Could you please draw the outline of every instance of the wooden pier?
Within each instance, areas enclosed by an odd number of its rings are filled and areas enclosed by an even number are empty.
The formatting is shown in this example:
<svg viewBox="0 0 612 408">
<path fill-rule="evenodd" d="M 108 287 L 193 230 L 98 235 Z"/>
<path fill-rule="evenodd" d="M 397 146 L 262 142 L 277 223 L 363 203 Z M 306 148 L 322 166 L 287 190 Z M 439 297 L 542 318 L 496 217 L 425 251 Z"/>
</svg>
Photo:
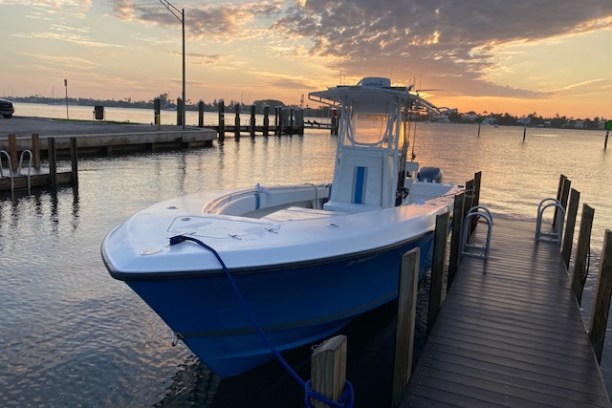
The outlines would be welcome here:
<svg viewBox="0 0 612 408">
<path fill-rule="evenodd" d="M 588 335 L 557 243 L 535 240 L 535 222 L 494 218 L 489 259 L 485 260 L 474 257 L 463 257 L 456 275 L 401 402 L 401 407 L 611 407 L 599 366 Z"/>
</svg>

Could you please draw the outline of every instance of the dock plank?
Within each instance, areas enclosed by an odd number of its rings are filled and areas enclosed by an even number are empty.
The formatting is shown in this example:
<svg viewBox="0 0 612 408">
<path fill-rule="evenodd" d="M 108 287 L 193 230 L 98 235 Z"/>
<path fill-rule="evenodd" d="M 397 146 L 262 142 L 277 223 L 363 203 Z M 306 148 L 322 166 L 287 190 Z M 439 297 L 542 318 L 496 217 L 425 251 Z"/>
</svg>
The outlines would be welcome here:
<svg viewBox="0 0 612 408">
<path fill-rule="evenodd" d="M 561 258 L 559 244 L 535 241 L 535 222 L 496 218 L 493 225 L 490 258 L 486 260 L 470 257 L 463 257 L 451 290 L 447 296 L 438 320 L 429 337 L 406 390 L 400 407 L 611 407 L 600 369 L 588 338 L 580 310 L 571 290 L 566 268 Z"/>
</svg>

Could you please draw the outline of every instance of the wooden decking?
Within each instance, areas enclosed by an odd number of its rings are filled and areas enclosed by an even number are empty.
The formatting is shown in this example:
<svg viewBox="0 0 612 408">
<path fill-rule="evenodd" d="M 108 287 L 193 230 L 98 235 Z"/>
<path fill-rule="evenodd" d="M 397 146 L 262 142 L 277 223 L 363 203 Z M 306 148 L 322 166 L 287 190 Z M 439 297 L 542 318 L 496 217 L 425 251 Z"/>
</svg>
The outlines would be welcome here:
<svg viewBox="0 0 612 408">
<path fill-rule="evenodd" d="M 534 240 L 535 222 L 528 222 L 496 218 L 492 229 L 493 235 L 489 261 L 467 256 L 463 258 L 455 280 L 418 362 L 400 407 L 521 407 L 611 407 L 600 370 L 591 347 L 577 303 L 571 291 L 567 271 L 560 257 L 558 244 Z M 487 227 L 480 226 L 480 235 Z"/>
</svg>

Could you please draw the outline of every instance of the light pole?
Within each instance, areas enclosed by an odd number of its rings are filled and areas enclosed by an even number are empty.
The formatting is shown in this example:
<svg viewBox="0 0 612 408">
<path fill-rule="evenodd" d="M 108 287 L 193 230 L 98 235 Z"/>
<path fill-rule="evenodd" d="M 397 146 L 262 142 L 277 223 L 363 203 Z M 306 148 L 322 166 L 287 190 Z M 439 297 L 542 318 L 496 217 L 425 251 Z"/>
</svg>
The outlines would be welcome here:
<svg viewBox="0 0 612 408">
<path fill-rule="evenodd" d="M 167 8 L 182 24 L 182 104 L 181 109 L 182 125 L 183 131 L 186 127 L 186 116 L 185 111 L 186 103 L 185 70 L 186 72 L 185 63 L 185 14 L 184 9 L 180 10 L 174 6 L 166 0 L 159 0 L 161 4 Z"/>
</svg>

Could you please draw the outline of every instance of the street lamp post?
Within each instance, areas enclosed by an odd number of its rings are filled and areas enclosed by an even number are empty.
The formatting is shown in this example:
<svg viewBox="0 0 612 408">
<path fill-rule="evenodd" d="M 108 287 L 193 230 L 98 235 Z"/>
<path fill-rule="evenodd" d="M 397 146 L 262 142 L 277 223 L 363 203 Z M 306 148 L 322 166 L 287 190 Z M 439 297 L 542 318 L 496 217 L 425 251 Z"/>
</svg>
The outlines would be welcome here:
<svg viewBox="0 0 612 408">
<path fill-rule="evenodd" d="M 186 108 L 186 92 L 185 79 L 186 75 L 185 50 L 185 14 L 184 9 L 180 10 L 174 6 L 166 0 L 159 0 L 161 4 L 167 8 L 182 24 L 182 102 L 181 109 L 182 125 L 183 131 L 186 127 Z"/>
</svg>

